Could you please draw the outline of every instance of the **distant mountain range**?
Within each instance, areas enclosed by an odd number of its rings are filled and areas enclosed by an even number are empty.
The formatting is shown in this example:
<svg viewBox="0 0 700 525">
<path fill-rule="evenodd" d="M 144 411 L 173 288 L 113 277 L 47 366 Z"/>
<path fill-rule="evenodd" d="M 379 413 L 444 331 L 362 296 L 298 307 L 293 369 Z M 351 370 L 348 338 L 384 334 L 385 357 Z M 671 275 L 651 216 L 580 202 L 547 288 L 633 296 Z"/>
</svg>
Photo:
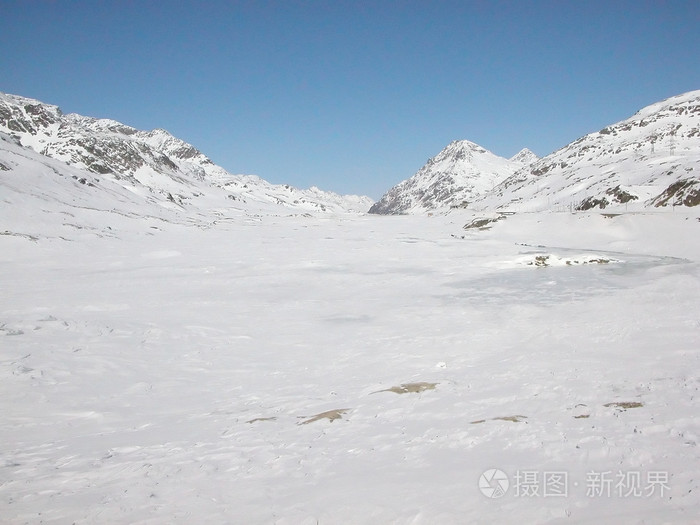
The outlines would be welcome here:
<svg viewBox="0 0 700 525">
<path fill-rule="evenodd" d="M 453 141 L 410 178 L 393 187 L 376 204 L 368 197 L 340 195 L 315 188 L 303 190 L 287 185 L 274 185 L 254 175 L 235 175 L 218 166 L 196 148 L 161 129 L 144 132 L 112 120 L 62 113 L 59 107 L 19 96 L 0 93 L 0 185 L 5 203 L 19 203 L 29 199 L 129 215 L 199 215 L 203 221 L 233 213 L 295 214 L 313 212 L 396 214 L 423 213 L 439 209 L 466 208 L 480 211 L 607 210 L 662 208 L 672 206 L 697 206 L 700 202 L 700 89 L 647 106 L 630 118 L 583 137 L 541 159 L 525 148 L 509 160 L 498 156 L 471 141 Z"/>
<path fill-rule="evenodd" d="M 673 206 L 695 206 L 700 204 L 700 91 L 692 91 L 648 106 L 630 118 L 585 136 L 540 160 L 526 149 L 511 159 L 504 159 L 468 141 L 454 141 L 410 178 L 393 187 L 370 209 L 371 213 L 389 214 L 416 213 L 448 207 L 465 207 L 486 211 L 507 210 L 518 211 L 612 209 L 638 209 Z"/>
<path fill-rule="evenodd" d="M 70 172 L 66 180 L 75 180 L 90 187 L 92 196 L 83 195 L 94 204 L 100 202 L 100 193 L 121 193 L 121 188 L 144 201 L 166 208 L 186 210 L 203 206 L 254 211 L 262 207 L 278 213 L 325 212 L 365 212 L 373 202 L 369 197 L 344 196 L 314 188 L 303 190 L 287 185 L 273 185 L 254 175 L 234 175 L 216 165 L 196 148 L 161 129 L 141 131 L 110 119 L 99 119 L 73 114 L 65 114 L 56 106 L 19 96 L 0 93 L 0 170 L 13 172 L 21 165 L 23 175 L 34 169 L 57 179 L 43 182 L 48 188 Z M 16 146 L 31 150 L 41 156 L 32 155 Z M 11 180 L 5 176 L 0 182 Z M 16 191 L 23 191 L 20 183 Z"/>
</svg>

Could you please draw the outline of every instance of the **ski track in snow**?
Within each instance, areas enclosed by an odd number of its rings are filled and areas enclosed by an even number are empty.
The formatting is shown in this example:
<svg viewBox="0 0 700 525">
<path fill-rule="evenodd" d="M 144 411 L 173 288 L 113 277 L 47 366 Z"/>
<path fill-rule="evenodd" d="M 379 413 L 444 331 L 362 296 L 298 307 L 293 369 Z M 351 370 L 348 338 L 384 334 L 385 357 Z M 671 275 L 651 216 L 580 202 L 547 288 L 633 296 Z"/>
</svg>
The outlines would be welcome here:
<svg viewBox="0 0 700 525">
<path fill-rule="evenodd" d="M 513 215 L 487 231 L 463 234 L 464 214 L 432 217 L 238 217 L 203 228 L 162 222 L 157 230 L 126 217 L 106 236 L 64 225 L 30 239 L 11 223 L 0 238 L 0 410 L 0 520 L 4 523 L 584 523 L 693 522 L 700 506 L 700 418 L 698 411 L 700 348 L 700 253 L 697 217 L 680 214 L 622 215 L 609 220 L 594 214 Z M 662 497 L 587 497 L 586 476 L 590 472 L 668 472 L 668 489 Z M 517 471 L 566 471 L 569 480 L 568 497 L 516 496 L 513 485 Z M 611 256 L 617 264 L 535 267 L 521 262 L 538 254 Z M 498 468 L 510 476 L 511 490 L 501 499 L 488 499 L 478 489 L 479 476 L 489 468 Z"/>
</svg>

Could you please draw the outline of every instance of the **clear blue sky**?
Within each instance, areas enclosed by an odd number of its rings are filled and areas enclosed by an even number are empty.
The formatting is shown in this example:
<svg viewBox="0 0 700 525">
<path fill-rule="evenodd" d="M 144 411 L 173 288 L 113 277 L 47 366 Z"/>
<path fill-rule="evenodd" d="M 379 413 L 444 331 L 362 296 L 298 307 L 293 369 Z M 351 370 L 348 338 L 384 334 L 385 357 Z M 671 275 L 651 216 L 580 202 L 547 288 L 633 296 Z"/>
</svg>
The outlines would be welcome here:
<svg viewBox="0 0 700 525">
<path fill-rule="evenodd" d="M 268 181 L 378 197 L 396 183 L 409 177 L 453 139 L 468 139 L 506 158 L 526 146 L 542 157 L 581 136 L 629 116 L 643 106 L 700 87 L 700 0 L 641 1 L 354 1 L 72 1 L 0 0 L 0 91 L 31 97 L 60 106 L 64 111 L 115 119 L 140 129 L 163 128 L 189 142 L 232 173 L 256 173 Z"/>
</svg>

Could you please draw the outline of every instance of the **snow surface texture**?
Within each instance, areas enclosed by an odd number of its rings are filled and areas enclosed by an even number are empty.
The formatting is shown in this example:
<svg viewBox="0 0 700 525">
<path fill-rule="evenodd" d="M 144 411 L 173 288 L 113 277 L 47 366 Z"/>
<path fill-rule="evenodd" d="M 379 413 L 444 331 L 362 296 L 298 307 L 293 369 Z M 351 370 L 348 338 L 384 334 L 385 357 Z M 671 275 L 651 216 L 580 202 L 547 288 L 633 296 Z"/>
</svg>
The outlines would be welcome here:
<svg viewBox="0 0 700 525">
<path fill-rule="evenodd" d="M 685 212 L 608 216 L 592 213 L 511 214 L 487 228 L 463 229 L 476 219 L 464 210 L 431 217 L 253 213 L 239 210 L 210 217 L 151 204 L 115 183 L 100 189 L 51 171 L 62 165 L 50 158 L 39 167 L 18 145 L 0 163 L 27 168 L 22 186 L 3 185 L 0 213 L 0 411 L 0 514 L 2 523 L 604 523 L 690 523 L 700 511 L 700 418 L 697 398 L 700 394 L 700 256 L 698 216 Z M 569 479 L 565 498 L 516 493 L 517 475 L 524 472 L 565 472 Z M 643 495 L 587 495 L 590 473 L 639 473 Z M 510 479 L 510 489 L 496 500 L 478 489 L 482 473 L 499 468 Z M 645 491 L 649 474 L 666 475 L 665 490 Z M 4 170 L 0 181 L 12 180 L 15 172 Z"/>
<path fill-rule="evenodd" d="M 232 175 L 214 163 L 191 145 L 174 137 L 164 130 L 140 131 L 110 119 L 97 119 L 74 114 L 64 115 L 58 107 L 19 96 L 0 93 L 0 131 L 17 139 L 23 145 L 39 153 L 88 172 L 89 178 L 96 187 L 100 188 L 103 180 L 113 181 L 148 200 L 169 207 L 203 207 L 203 201 L 219 201 L 221 206 L 230 206 L 232 200 L 241 208 L 252 208 L 271 204 L 297 211 L 346 211 L 365 212 L 373 202 L 367 197 L 343 196 L 313 187 L 304 191 L 287 185 L 273 185 L 253 175 Z"/>
<path fill-rule="evenodd" d="M 521 211 L 602 209 L 627 211 L 678 206 L 694 207 L 700 204 L 700 91 L 692 91 L 648 106 L 630 118 L 585 136 L 539 160 L 526 150 L 507 161 L 468 141 L 453 142 L 412 177 L 391 189 L 370 209 L 374 213 L 393 214 L 426 212 L 442 208 L 460 206 L 482 211 L 511 210 Z"/>
</svg>

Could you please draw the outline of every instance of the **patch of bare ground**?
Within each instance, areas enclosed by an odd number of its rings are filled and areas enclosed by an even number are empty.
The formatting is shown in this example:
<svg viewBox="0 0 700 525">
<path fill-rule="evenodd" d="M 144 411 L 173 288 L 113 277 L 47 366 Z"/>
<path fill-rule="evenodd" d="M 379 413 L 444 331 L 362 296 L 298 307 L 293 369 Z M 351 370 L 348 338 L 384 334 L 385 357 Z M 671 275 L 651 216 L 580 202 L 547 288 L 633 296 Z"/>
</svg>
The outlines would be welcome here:
<svg viewBox="0 0 700 525">
<path fill-rule="evenodd" d="M 505 218 L 506 217 L 501 215 L 497 217 L 482 217 L 476 218 L 462 227 L 466 230 L 473 229 L 485 230 L 490 229 L 493 224 Z"/>
<path fill-rule="evenodd" d="M 521 415 L 513 415 L 511 416 L 503 416 L 491 418 L 489 420 L 493 421 L 500 420 L 498 421 L 519 422 L 523 422 L 528 417 Z M 486 418 L 481 420 L 476 420 L 471 422 L 471 424 L 477 424 L 487 422 Z"/>
<path fill-rule="evenodd" d="M 413 393 L 419 393 L 423 392 L 427 390 L 434 390 L 439 383 L 417 382 L 415 383 L 410 383 L 402 384 L 398 386 L 394 386 L 390 388 L 372 392 L 372 394 L 383 392 L 393 392 L 398 394 Z"/>
<path fill-rule="evenodd" d="M 590 413 L 586 413 L 587 405 L 583 403 L 580 403 L 572 407 L 576 414 L 572 416 L 574 417 L 572 418 L 579 419 L 585 419 L 590 417 Z"/>
<path fill-rule="evenodd" d="M 336 409 L 327 411 L 317 414 L 313 416 L 301 416 L 302 418 L 306 417 L 307 419 L 297 424 L 302 425 L 312 423 L 323 419 L 327 419 L 331 422 L 337 419 L 342 419 L 342 415 L 352 409 L 346 408 L 344 409 Z"/>
<path fill-rule="evenodd" d="M 614 407 L 618 409 L 623 411 L 628 409 L 637 408 L 644 406 L 643 403 L 634 401 L 632 402 L 613 402 L 602 405 L 608 407 Z"/>
<path fill-rule="evenodd" d="M 613 259 L 601 257 L 595 258 L 569 259 L 559 259 L 550 255 L 536 255 L 534 260 L 527 263 L 528 266 L 545 267 L 555 265 L 563 260 L 566 266 L 597 264 L 608 264 L 612 262 L 620 262 Z"/>
<path fill-rule="evenodd" d="M 273 421 L 277 419 L 276 417 L 261 417 L 259 418 L 255 418 L 245 422 L 249 424 L 250 424 L 258 422 L 271 421 Z"/>
</svg>

